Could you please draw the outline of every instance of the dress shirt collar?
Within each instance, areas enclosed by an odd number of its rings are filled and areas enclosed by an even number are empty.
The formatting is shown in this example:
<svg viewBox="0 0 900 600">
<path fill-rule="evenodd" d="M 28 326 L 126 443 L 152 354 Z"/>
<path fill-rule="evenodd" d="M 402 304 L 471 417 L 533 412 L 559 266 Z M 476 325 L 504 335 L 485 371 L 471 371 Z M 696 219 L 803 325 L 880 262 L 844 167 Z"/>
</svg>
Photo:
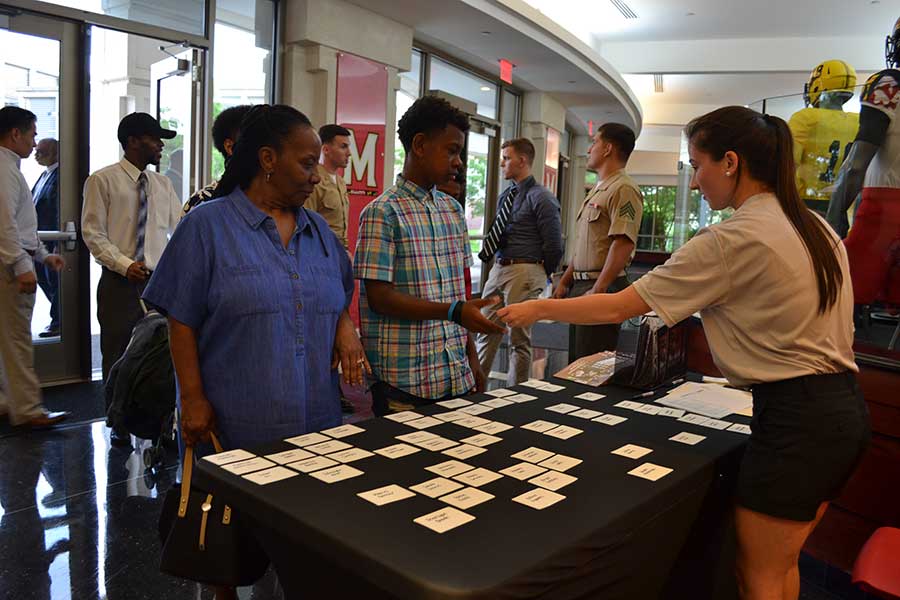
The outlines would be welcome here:
<svg viewBox="0 0 900 600">
<path fill-rule="evenodd" d="M 11 161 L 15 164 L 17 168 L 20 166 L 21 161 L 21 157 L 17 154 L 11 150 L 3 146 L 0 146 L 0 155 L 3 159 Z"/>
<path fill-rule="evenodd" d="M 401 175 L 397 176 L 396 184 L 399 189 L 405 191 L 419 201 L 424 203 L 434 198 L 434 194 L 437 193 L 436 187 L 431 190 L 427 190 Z"/>
<path fill-rule="evenodd" d="M 49 174 L 58 169 L 59 164 L 60 163 L 56 162 L 45 168 L 46 169 L 46 173 Z"/>
<path fill-rule="evenodd" d="M 137 167 L 124 157 L 119 161 L 120 166 L 123 168 L 127 175 L 131 178 L 133 182 L 137 183 L 138 179 L 140 175 L 143 171 L 139 170 Z"/>
<path fill-rule="evenodd" d="M 520 194 L 525 194 L 530 188 L 536 184 L 536 181 L 533 175 L 529 175 L 529 176 L 520 182 L 514 182 L 511 184 L 517 188 L 517 196 Z"/>
<path fill-rule="evenodd" d="M 258 229 L 270 216 L 256 206 L 239 187 L 236 187 L 227 197 L 238 212 L 252 229 Z M 296 230 L 303 231 L 309 227 L 310 223 L 305 211 L 298 208 L 294 209 L 296 221 Z"/>
</svg>

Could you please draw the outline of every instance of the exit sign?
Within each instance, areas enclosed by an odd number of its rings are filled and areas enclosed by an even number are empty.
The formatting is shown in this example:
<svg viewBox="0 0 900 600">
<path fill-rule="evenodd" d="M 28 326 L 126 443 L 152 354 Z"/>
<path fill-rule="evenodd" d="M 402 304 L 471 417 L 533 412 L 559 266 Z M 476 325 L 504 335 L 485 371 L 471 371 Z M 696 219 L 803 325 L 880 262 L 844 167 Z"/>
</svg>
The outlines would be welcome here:
<svg viewBox="0 0 900 600">
<path fill-rule="evenodd" d="M 509 61 L 505 59 L 499 59 L 500 71 L 500 80 L 508 84 L 512 84 L 512 76 L 513 64 Z"/>
</svg>

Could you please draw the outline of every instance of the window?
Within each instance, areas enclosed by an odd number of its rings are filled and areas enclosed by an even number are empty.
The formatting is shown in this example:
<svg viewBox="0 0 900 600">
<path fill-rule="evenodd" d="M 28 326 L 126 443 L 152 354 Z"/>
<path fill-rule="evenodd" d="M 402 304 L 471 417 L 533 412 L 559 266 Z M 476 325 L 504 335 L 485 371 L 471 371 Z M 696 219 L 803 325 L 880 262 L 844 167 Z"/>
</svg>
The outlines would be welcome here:
<svg viewBox="0 0 900 600">
<path fill-rule="evenodd" d="M 402 171 L 405 158 L 405 153 L 397 131 L 399 121 L 405 113 L 421 95 L 422 52 L 414 49 L 411 58 L 411 66 L 408 72 L 400 73 L 400 87 L 396 92 L 396 122 L 394 128 L 395 141 L 394 148 L 394 180 Z"/>
<path fill-rule="evenodd" d="M 228 107 L 244 104 L 255 104 L 269 102 L 274 100 L 273 49 L 275 30 L 275 3 L 271 0 L 256 0 L 244 3 L 217 2 L 213 50 L 213 119 Z M 213 179 L 218 179 L 224 171 L 224 159 L 218 151 L 213 149 L 211 175 Z"/>
<path fill-rule="evenodd" d="M 672 253 L 676 248 L 676 228 L 681 226 L 686 228 L 684 238 L 685 242 L 694 236 L 699 229 L 725 220 L 733 213 L 731 209 L 713 212 L 706 202 L 702 200 L 698 191 L 692 190 L 689 196 L 685 214 L 679 215 L 677 204 L 677 186 L 639 186 L 643 197 L 643 215 L 638 237 L 637 249 L 641 250 Z"/>
<path fill-rule="evenodd" d="M 156 26 L 197 35 L 205 35 L 205 21 L 206 4 L 205 0 L 156 0 L 152 2 L 111 2 L 104 0 L 46 0 L 48 3 L 138 22 L 143 24 Z"/>
<path fill-rule="evenodd" d="M 497 119 L 498 85 L 455 66 L 436 57 L 432 57 L 430 63 L 430 89 L 434 91 L 442 91 L 470 101 L 477 105 L 477 114 L 491 119 Z"/>
</svg>

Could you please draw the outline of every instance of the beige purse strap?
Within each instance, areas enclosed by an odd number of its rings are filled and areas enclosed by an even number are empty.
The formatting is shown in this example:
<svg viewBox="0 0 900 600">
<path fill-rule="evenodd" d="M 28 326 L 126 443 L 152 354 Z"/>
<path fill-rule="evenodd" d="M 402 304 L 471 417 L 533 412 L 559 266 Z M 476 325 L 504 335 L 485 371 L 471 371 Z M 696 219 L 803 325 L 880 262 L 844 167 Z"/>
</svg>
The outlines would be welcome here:
<svg viewBox="0 0 900 600">
<path fill-rule="evenodd" d="M 183 467 L 183 472 L 180 493 L 180 497 L 178 513 L 178 517 L 184 518 L 186 514 L 190 492 L 193 463 L 193 446 L 186 446 Z M 223 449 L 216 435 L 211 432 L 210 435 L 216 453 L 221 453 Z"/>
</svg>

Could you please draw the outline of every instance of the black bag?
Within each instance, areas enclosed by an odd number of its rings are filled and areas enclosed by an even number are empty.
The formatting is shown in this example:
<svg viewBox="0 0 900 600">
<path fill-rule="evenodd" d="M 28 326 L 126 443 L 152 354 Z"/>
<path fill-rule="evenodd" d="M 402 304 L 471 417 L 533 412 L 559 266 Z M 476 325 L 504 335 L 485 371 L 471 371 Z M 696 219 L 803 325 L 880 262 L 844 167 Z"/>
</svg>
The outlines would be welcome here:
<svg viewBox="0 0 900 600">
<path fill-rule="evenodd" d="M 621 326 L 616 352 L 615 372 L 608 382 L 614 384 L 645 390 L 655 389 L 676 379 L 684 377 L 687 371 L 687 330 L 685 321 L 670 328 L 655 314 L 646 314 L 627 321 Z"/>
<path fill-rule="evenodd" d="M 175 379 L 168 338 L 167 318 L 155 311 L 149 311 L 134 327 L 128 346 L 122 356 L 111 368 L 105 387 L 107 415 L 107 425 L 116 428 L 122 428 L 142 439 L 156 440 L 175 409 Z"/>
<path fill-rule="evenodd" d="M 185 451 L 182 482 L 167 491 L 159 521 L 159 531 L 162 547 L 160 570 L 164 573 L 210 585 L 238 587 L 252 585 L 264 574 L 269 564 L 269 559 L 252 534 L 241 527 L 230 507 L 222 502 L 217 502 L 211 494 L 190 487 L 193 462 L 193 450 L 189 445 Z M 223 451 L 217 437 L 212 437 L 216 452 Z"/>
</svg>

